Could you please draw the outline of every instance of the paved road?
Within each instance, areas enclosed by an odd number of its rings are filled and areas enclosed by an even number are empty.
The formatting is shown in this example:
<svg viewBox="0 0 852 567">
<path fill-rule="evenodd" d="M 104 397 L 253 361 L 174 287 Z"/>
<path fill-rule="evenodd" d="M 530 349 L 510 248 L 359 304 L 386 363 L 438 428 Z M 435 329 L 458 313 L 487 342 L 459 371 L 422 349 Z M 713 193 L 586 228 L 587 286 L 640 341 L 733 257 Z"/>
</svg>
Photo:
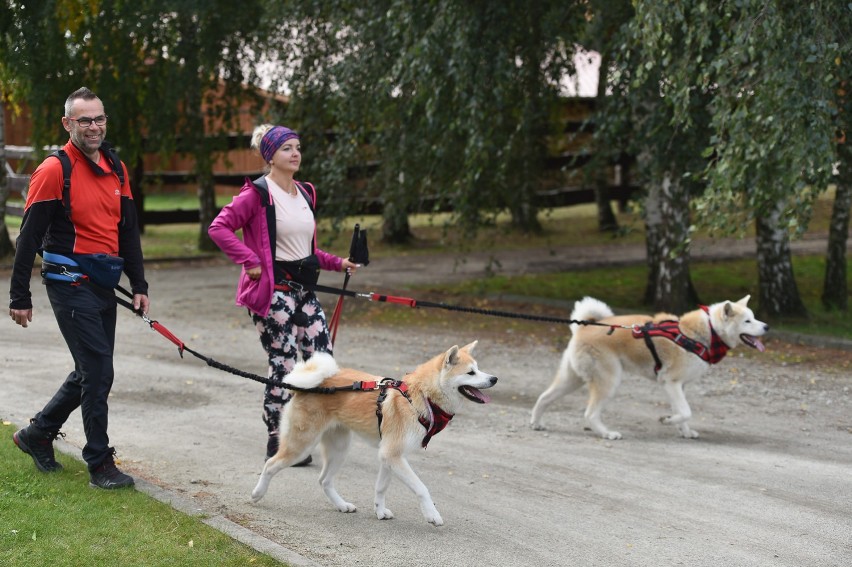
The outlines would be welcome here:
<svg viewBox="0 0 852 567">
<path fill-rule="evenodd" d="M 412 465 L 429 487 L 447 525 L 436 529 L 422 519 L 414 497 L 396 481 L 387 499 L 397 518 L 380 522 L 371 514 L 376 451 L 356 440 L 337 488 L 360 508 L 356 514 L 340 514 L 330 506 L 317 485 L 318 466 L 288 470 L 276 477 L 266 498 L 256 506 L 248 498 L 262 466 L 264 446 L 259 385 L 209 368 L 195 358 L 179 358 L 171 344 L 126 312 L 120 315 L 116 382 L 111 399 L 111 436 L 127 468 L 140 478 L 181 497 L 184 507 L 205 513 L 228 530 L 238 524 L 297 555 L 269 543 L 271 551 L 298 564 L 338 566 L 625 565 L 846 566 L 852 557 L 852 442 L 852 376 L 844 353 L 771 344 L 766 355 L 740 357 L 736 351 L 688 391 L 702 439 L 687 442 L 656 420 L 667 412 L 664 394 L 651 382 L 627 380 L 607 412 L 608 422 L 626 436 L 619 442 L 602 441 L 582 429 L 583 394 L 570 395 L 545 416 L 546 433 L 528 429 L 529 410 L 555 369 L 566 330 L 543 324 L 540 332 L 517 336 L 506 326 L 476 319 L 449 327 L 439 313 L 420 328 L 368 328 L 345 320 L 335 350 L 340 364 L 394 377 L 450 346 L 478 338 L 480 366 L 500 377 L 491 405 L 467 407 L 425 450 L 411 457 Z M 212 265 L 152 265 L 149 271 L 154 309 L 151 315 L 199 351 L 254 373 L 264 373 L 263 353 L 243 311 L 232 306 L 235 269 L 216 262 Z M 1 323 L 0 416 L 21 423 L 37 411 L 71 367 L 42 290 L 36 285 L 36 318 L 29 330 Z M 372 264 L 352 286 L 395 288 L 426 277 L 458 277 L 433 259 L 416 257 Z M 73 415 L 66 428 L 68 443 L 79 448 L 83 442 L 80 420 Z M 556 253 L 554 261 L 569 262 L 578 252 Z M 7 292 L 8 274 L 0 273 L 0 293 Z M 480 259 L 469 259 L 461 270 L 475 270 Z M 502 269 L 513 269 L 510 257 L 500 257 Z M 526 252 L 528 270 L 535 270 L 533 257 Z"/>
</svg>

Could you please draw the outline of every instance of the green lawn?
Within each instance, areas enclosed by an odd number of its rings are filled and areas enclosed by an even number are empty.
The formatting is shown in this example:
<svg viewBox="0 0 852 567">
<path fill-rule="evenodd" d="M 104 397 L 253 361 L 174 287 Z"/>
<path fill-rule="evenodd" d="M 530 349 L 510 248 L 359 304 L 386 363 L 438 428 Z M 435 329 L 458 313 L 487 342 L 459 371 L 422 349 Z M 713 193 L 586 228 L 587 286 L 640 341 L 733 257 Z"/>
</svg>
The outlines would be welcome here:
<svg viewBox="0 0 852 567">
<path fill-rule="evenodd" d="M 65 467 L 62 473 L 43 474 L 36 469 L 30 457 L 19 450 L 10 439 L 16 426 L 3 419 L 0 428 L 0 564 L 7 567 L 114 565 L 149 567 L 185 565 L 218 567 L 227 566 L 273 566 L 281 563 L 242 544 L 206 525 L 198 518 L 188 516 L 134 489 L 111 491 L 89 488 L 87 469 L 82 462 L 58 453 L 56 458 Z"/>
</svg>

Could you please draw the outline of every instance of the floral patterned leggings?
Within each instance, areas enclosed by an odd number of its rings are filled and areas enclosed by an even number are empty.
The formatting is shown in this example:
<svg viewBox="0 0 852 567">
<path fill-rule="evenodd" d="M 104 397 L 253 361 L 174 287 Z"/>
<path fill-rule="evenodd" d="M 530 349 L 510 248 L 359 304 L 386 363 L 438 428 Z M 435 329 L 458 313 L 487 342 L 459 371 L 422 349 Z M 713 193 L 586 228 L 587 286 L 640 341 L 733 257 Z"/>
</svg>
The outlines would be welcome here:
<svg viewBox="0 0 852 567">
<path fill-rule="evenodd" d="M 295 366 L 300 351 L 303 360 L 309 359 L 314 352 L 327 352 L 333 355 L 330 335 L 325 315 L 315 294 L 311 291 L 303 292 L 293 290 L 287 292 L 275 291 L 269 313 L 264 318 L 252 313 L 252 319 L 258 331 L 261 343 L 268 356 L 269 365 L 268 378 L 282 382 Z M 291 392 L 279 386 L 267 385 L 264 397 L 263 420 L 266 425 L 270 436 L 278 436 L 283 407 L 290 400 Z M 307 319 L 299 322 L 303 325 L 297 326 L 292 320 L 299 310 Z"/>
</svg>

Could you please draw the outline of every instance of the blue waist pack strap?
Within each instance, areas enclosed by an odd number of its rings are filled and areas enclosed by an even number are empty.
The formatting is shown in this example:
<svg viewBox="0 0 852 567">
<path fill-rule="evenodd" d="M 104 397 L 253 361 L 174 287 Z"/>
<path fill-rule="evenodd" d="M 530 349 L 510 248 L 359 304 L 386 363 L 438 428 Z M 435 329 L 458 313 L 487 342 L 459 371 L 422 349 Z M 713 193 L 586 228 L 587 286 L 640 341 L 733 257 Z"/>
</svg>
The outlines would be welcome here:
<svg viewBox="0 0 852 567">
<path fill-rule="evenodd" d="M 58 281 L 73 282 L 83 276 L 78 264 L 74 259 L 63 255 L 44 251 L 42 254 L 43 259 L 42 270 L 41 274 L 45 279 Z"/>
</svg>

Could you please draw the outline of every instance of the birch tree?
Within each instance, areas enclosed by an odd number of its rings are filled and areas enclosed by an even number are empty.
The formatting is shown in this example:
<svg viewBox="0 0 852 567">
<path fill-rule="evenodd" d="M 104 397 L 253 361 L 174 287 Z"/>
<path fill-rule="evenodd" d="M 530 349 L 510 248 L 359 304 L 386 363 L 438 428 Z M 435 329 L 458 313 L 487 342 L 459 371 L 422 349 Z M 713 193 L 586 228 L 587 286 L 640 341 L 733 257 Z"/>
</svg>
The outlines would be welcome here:
<svg viewBox="0 0 852 567">
<path fill-rule="evenodd" d="M 708 164 L 704 171 L 707 187 L 695 204 L 696 220 L 721 234 L 741 233 L 749 224 L 755 226 L 759 282 L 759 312 L 766 316 L 800 316 L 807 315 L 795 282 L 789 241 L 807 227 L 814 199 L 830 182 L 832 165 L 837 159 L 837 145 L 833 142 L 836 125 L 832 112 L 837 79 L 834 61 L 840 54 L 838 39 L 843 35 L 830 31 L 848 21 L 848 7 L 838 8 L 838 3 L 817 1 L 797 3 L 774 0 L 725 1 L 714 3 L 697 0 L 662 4 L 645 0 L 636 2 L 636 12 L 653 25 L 642 27 L 643 51 L 637 68 L 667 66 L 670 83 L 662 83 L 666 106 L 672 108 L 674 122 L 692 123 L 696 101 L 706 96 L 710 115 L 708 144 L 704 152 Z"/>
</svg>

